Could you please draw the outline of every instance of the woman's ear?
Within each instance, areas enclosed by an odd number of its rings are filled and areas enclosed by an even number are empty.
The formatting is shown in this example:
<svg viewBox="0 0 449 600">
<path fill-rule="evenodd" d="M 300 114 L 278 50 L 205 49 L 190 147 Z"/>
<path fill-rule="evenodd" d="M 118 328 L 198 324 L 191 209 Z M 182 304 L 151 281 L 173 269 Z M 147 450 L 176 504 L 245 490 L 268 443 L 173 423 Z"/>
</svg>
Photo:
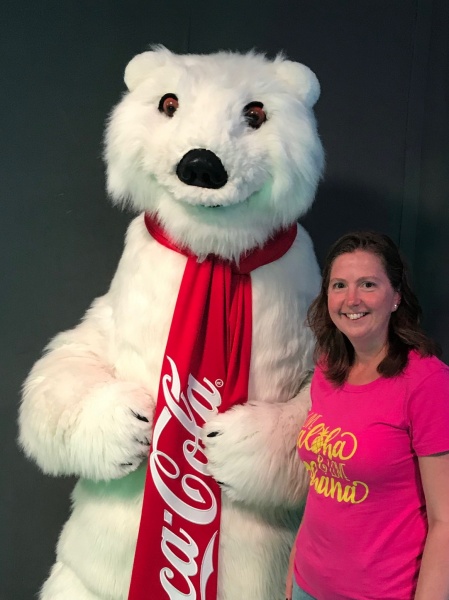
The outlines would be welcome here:
<svg viewBox="0 0 449 600">
<path fill-rule="evenodd" d="M 400 304 L 401 300 L 401 296 L 400 292 L 396 291 L 394 295 L 394 302 L 392 310 L 392 312 L 395 312 L 398 308 Z"/>
</svg>

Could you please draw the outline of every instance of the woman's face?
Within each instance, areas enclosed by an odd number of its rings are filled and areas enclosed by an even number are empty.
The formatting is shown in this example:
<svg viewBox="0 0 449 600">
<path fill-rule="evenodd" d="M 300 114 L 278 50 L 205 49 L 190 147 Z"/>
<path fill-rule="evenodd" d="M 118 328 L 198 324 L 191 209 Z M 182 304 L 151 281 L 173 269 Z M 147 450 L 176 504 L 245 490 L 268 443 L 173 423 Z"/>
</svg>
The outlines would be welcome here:
<svg viewBox="0 0 449 600">
<path fill-rule="evenodd" d="M 335 325 L 349 340 L 356 350 L 370 351 L 375 352 L 381 349 L 387 341 L 388 327 L 391 313 L 395 311 L 400 301 L 400 294 L 393 289 L 379 257 L 371 252 L 363 250 L 357 250 L 353 252 L 342 254 L 335 259 L 332 265 L 328 290 L 328 309 L 330 317 Z"/>
</svg>

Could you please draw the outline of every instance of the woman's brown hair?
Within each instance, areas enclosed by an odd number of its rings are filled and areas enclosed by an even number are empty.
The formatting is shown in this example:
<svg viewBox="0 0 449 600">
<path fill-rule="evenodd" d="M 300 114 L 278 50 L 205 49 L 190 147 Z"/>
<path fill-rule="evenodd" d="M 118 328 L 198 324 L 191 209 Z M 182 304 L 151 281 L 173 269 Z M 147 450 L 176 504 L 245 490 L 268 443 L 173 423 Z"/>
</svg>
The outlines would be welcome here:
<svg viewBox="0 0 449 600">
<path fill-rule="evenodd" d="M 330 318 L 327 305 L 327 297 L 331 270 L 334 260 L 340 255 L 360 250 L 372 253 L 379 257 L 392 287 L 401 294 L 401 301 L 396 311 L 391 314 L 389 325 L 387 354 L 378 366 L 377 370 L 383 377 L 392 377 L 401 373 L 407 365 L 409 351 L 413 349 L 423 356 L 441 355 L 440 347 L 424 333 L 420 325 L 422 311 L 417 298 L 410 286 L 407 268 L 396 245 L 387 235 L 369 231 L 347 233 L 336 241 L 329 251 L 324 264 L 320 293 L 308 309 L 307 322 L 316 336 L 315 360 L 324 361 L 323 368 L 327 379 L 338 385 L 344 383 L 354 362 L 354 349 L 347 337 L 338 330 Z"/>
</svg>

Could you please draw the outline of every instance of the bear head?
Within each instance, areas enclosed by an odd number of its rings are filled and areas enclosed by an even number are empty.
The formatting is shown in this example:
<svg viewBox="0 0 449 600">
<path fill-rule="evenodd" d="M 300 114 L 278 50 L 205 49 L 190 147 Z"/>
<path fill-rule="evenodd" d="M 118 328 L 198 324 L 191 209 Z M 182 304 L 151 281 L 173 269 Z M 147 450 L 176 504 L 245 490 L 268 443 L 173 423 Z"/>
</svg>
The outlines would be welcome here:
<svg viewBox="0 0 449 600">
<path fill-rule="evenodd" d="M 320 94 L 318 79 L 305 65 L 287 60 L 281 54 L 272 60 L 254 52 L 244 54 L 221 52 L 209 55 L 177 55 L 160 46 L 134 57 L 125 70 L 125 82 L 129 90 L 111 113 L 106 130 L 105 151 L 108 190 L 114 201 L 155 215 L 172 239 L 201 258 L 211 253 L 226 259 L 236 259 L 250 249 L 261 245 L 277 231 L 294 223 L 311 206 L 323 166 L 323 150 L 317 133 L 313 107 Z"/>
</svg>

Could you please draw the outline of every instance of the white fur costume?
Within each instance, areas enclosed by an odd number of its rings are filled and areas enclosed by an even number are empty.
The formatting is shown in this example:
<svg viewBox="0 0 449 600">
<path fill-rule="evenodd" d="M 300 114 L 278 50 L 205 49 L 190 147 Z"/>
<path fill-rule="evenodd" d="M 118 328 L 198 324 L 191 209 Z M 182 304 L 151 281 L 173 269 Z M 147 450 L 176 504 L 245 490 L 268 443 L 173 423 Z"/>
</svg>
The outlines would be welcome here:
<svg viewBox="0 0 449 600">
<path fill-rule="evenodd" d="M 278 228 L 294 223 L 311 205 L 324 160 L 311 109 L 320 94 L 317 79 L 308 68 L 280 57 L 271 62 L 259 54 L 174 55 L 162 47 L 135 57 L 126 68 L 125 79 L 129 91 L 112 113 L 107 130 L 105 155 L 108 169 L 108 190 L 116 201 L 157 215 L 172 238 L 201 257 L 211 253 L 227 258 L 238 258 L 243 252 L 266 241 Z M 148 447 L 163 355 L 186 258 L 158 244 L 149 236 L 141 214 L 129 226 L 124 252 L 108 293 L 95 301 L 78 327 L 58 335 L 32 370 L 25 384 L 20 414 L 20 443 L 46 474 L 73 474 L 81 477 L 73 493 L 73 510 L 58 543 L 56 564 L 41 593 L 42 600 L 126 600 L 139 522 Z M 253 333 L 248 402 L 214 418 L 205 425 L 205 433 L 220 432 L 214 437 L 204 437 L 211 475 L 223 484 L 218 600 L 280 600 L 283 596 L 287 560 L 297 526 L 298 508 L 307 487 L 306 475 L 296 459 L 295 438 L 309 406 L 308 388 L 297 391 L 312 363 L 312 338 L 304 323 L 306 309 L 318 290 L 319 273 L 310 238 L 300 225 L 293 247 L 280 259 L 251 273 L 253 301 Z M 227 183 L 218 189 L 183 183 L 176 174 L 177 163 L 192 149 L 206 149 L 218 156 L 227 174 Z M 253 101 L 262 103 L 268 119 L 256 130 L 248 125 L 243 108 Z M 172 118 L 157 108 L 164 94 L 175 94 L 180 104 Z"/>
</svg>

